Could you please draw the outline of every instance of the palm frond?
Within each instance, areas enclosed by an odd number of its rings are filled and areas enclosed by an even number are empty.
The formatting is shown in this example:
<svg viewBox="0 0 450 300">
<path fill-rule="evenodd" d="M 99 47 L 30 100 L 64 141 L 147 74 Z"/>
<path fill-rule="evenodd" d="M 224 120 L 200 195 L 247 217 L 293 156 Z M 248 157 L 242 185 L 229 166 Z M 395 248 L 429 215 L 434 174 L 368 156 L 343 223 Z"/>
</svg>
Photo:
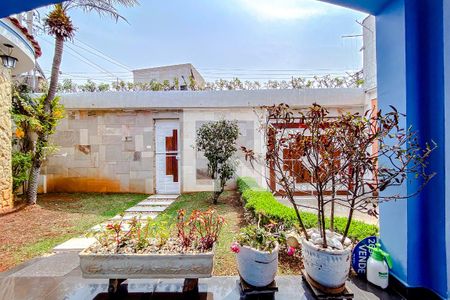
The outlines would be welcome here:
<svg viewBox="0 0 450 300">
<path fill-rule="evenodd" d="M 71 0 L 66 2 L 65 3 L 65 9 L 68 10 L 74 8 L 79 8 L 85 12 L 96 12 L 99 16 L 103 16 L 112 17 L 116 22 L 120 19 L 127 21 L 118 11 L 116 7 L 118 5 L 126 7 L 131 7 L 140 3 L 136 0 Z"/>
</svg>

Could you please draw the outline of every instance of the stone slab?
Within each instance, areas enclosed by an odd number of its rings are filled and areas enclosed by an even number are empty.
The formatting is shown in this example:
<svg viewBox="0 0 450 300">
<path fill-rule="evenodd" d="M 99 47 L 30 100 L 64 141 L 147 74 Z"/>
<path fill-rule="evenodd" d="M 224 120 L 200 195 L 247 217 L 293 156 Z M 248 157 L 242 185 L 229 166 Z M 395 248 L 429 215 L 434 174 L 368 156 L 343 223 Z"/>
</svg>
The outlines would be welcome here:
<svg viewBox="0 0 450 300">
<path fill-rule="evenodd" d="M 162 206 L 144 205 L 137 205 L 133 207 L 126 210 L 126 212 L 160 212 L 164 211 L 167 207 L 168 206 Z"/>
<path fill-rule="evenodd" d="M 130 220 L 131 219 L 136 216 L 140 216 L 141 220 L 143 220 L 149 218 L 149 217 L 153 219 L 158 215 L 158 213 L 150 212 L 130 212 L 132 213 L 127 213 L 122 217 L 119 215 L 117 215 L 110 220 L 115 221 L 122 219 L 122 218 L 126 221 Z"/>
<path fill-rule="evenodd" d="M 72 251 L 79 252 L 93 244 L 96 241 L 95 238 L 77 237 L 79 238 L 73 238 L 53 248 L 53 252 L 57 253 L 62 252 L 67 252 Z"/>
<path fill-rule="evenodd" d="M 147 198 L 148 199 L 173 199 L 173 200 L 177 199 L 180 195 L 173 194 L 169 195 L 171 194 L 166 195 L 159 194 L 157 195 L 152 195 Z"/>
<path fill-rule="evenodd" d="M 174 200 L 156 199 L 148 199 L 136 204 L 139 206 L 144 205 L 148 205 L 165 206 L 169 206 L 172 202 L 173 204 Z"/>
</svg>

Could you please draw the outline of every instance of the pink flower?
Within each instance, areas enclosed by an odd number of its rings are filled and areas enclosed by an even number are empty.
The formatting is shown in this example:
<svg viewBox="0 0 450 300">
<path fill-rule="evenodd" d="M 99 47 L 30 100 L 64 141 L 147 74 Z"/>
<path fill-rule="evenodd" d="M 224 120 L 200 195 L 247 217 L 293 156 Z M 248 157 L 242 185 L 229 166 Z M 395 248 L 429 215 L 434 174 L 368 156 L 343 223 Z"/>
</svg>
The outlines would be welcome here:
<svg viewBox="0 0 450 300">
<path fill-rule="evenodd" d="M 289 256 L 293 256 L 295 253 L 295 248 L 290 246 L 288 249 L 287 254 Z"/>
<path fill-rule="evenodd" d="M 231 248 L 231 251 L 235 253 L 239 253 L 240 251 L 239 244 L 235 242 L 233 242 L 230 248 Z"/>
</svg>

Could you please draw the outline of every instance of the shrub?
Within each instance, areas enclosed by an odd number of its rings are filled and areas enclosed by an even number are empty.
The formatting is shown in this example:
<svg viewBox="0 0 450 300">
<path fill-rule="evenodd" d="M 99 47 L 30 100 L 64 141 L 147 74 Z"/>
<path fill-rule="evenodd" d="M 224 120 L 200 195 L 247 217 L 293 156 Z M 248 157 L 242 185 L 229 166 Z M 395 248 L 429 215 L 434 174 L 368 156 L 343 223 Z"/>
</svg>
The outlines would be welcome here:
<svg viewBox="0 0 450 300">
<path fill-rule="evenodd" d="M 255 179 L 250 177 L 239 177 L 237 180 L 237 184 L 238 190 L 242 193 L 248 189 L 255 190 L 262 190 L 262 188 L 260 188 Z"/>
<path fill-rule="evenodd" d="M 215 179 L 218 184 L 217 188 L 216 185 L 213 196 L 213 203 L 217 204 L 218 198 L 223 192 L 227 181 L 234 177 L 236 169 L 236 164 L 232 158 L 237 151 L 236 142 L 239 136 L 239 127 L 237 121 L 219 120 L 221 121 L 211 121 L 204 124 L 198 129 L 196 133 L 197 135 L 195 145 L 197 151 L 201 151 L 206 159 L 208 160 L 208 173 L 214 181 Z"/>
<path fill-rule="evenodd" d="M 271 192 L 261 190 L 261 188 L 257 185 L 255 179 L 244 177 L 242 178 L 238 178 L 238 190 L 242 193 L 242 197 L 245 203 L 245 208 L 256 216 L 260 217 L 262 224 L 269 224 L 271 220 L 278 223 L 282 222 L 287 227 L 294 227 L 297 220 L 294 209 L 278 202 Z M 352 239 L 357 240 L 361 240 L 368 236 L 376 235 L 378 232 L 378 227 L 374 225 L 364 223 L 356 220 L 352 220 L 348 236 Z M 306 228 L 312 228 L 317 226 L 317 218 L 316 214 L 307 212 L 300 212 Z M 336 231 L 340 233 L 344 232 L 346 226 L 347 218 L 343 217 L 335 217 L 334 223 Z M 326 226 L 329 227 L 330 221 L 327 217 L 326 222 Z M 256 188 L 252 183 L 256 184 Z"/>
<path fill-rule="evenodd" d="M 31 163 L 32 157 L 30 153 L 25 153 L 14 151 L 12 154 L 12 163 L 13 185 L 13 191 L 16 192 L 28 178 L 29 171 L 31 167 Z"/>
</svg>

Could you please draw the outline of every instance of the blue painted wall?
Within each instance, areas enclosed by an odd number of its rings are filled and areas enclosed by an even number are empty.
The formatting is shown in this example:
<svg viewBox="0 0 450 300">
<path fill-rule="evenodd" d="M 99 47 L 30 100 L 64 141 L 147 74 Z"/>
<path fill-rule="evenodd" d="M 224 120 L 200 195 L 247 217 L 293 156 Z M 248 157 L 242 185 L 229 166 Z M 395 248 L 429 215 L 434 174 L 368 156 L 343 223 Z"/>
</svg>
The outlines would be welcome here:
<svg viewBox="0 0 450 300">
<path fill-rule="evenodd" d="M 450 153 L 450 82 L 450 1 L 444 1 L 444 14 L 443 18 L 444 26 L 444 62 L 445 76 L 444 80 L 445 84 L 445 137 L 446 143 L 445 147 L 446 153 Z M 446 243 L 447 257 L 447 296 L 450 295 L 450 234 L 450 184 L 445 184 L 446 194 L 446 225 L 445 223 L 446 232 L 445 236 L 447 237 Z M 446 178 L 450 179 L 450 159 L 446 156 L 445 164 L 446 174 Z"/>
<path fill-rule="evenodd" d="M 407 267 L 412 269 L 408 273 L 408 283 L 413 286 L 425 286 L 437 292 L 447 298 L 446 242 L 445 217 L 446 198 L 445 189 L 445 105 L 443 23 L 443 2 L 448 0 L 408 0 L 405 7 L 407 68 L 407 105 L 408 123 L 418 129 L 422 142 L 434 140 L 439 146 L 431 158 L 430 163 L 430 169 L 438 174 L 435 177 L 417 198 L 408 202 L 408 223 L 410 228 L 408 236 L 408 254 L 410 258 Z M 421 259 L 412 260 L 410 255 L 414 255 L 414 251 L 418 251 L 416 257 Z M 412 182 L 407 188 L 414 190 L 416 188 Z"/>
<path fill-rule="evenodd" d="M 446 216 L 445 164 L 446 160 L 445 153 L 446 146 L 445 131 L 445 90 L 444 45 L 443 0 L 395 0 L 382 10 L 377 17 L 377 36 L 378 86 L 380 107 L 386 109 L 388 104 L 392 104 L 407 113 L 406 127 L 411 126 L 418 131 L 421 143 L 434 140 L 439 146 L 431 158 L 429 170 L 438 173 L 419 195 L 406 201 L 381 205 L 381 237 L 386 248 L 392 253 L 396 260 L 393 271 L 396 276 L 407 285 L 413 287 L 425 287 L 434 291 L 444 298 L 448 298 Z M 417 190 L 420 183 L 411 178 L 405 187 L 410 194 Z"/>
<path fill-rule="evenodd" d="M 389 104 L 395 105 L 399 111 L 406 112 L 406 79 L 405 75 L 406 71 L 405 35 L 404 12 L 404 0 L 397 0 L 386 7 L 382 15 L 377 16 L 376 20 L 377 32 L 377 54 L 378 96 L 379 108 L 385 112 L 390 111 Z M 408 228 L 407 224 L 408 220 L 408 203 L 405 201 L 383 203 L 380 207 L 380 233 L 384 246 L 389 253 L 395 258 L 393 262 L 395 275 L 406 284 L 407 278 L 408 256 L 406 255 L 408 244 Z M 400 187 L 398 192 L 402 194 L 406 193 L 407 187 Z M 402 120 L 402 126 L 407 127 L 406 120 Z M 389 193 L 395 192 L 390 188 Z M 380 165 L 387 162 L 380 161 Z"/>
<path fill-rule="evenodd" d="M 392 0 L 318 0 L 320 1 L 327 2 L 341 6 L 347 7 L 355 10 L 359 10 L 365 12 L 376 15 L 377 14 L 385 8 Z"/>
<path fill-rule="evenodd" d="M 0 18 L 6 17 L 12 14 L 27 11 L 53 3 L 62 2 L 62 0 L 3 0 L 1 1 L 0 12 Z"/>
</svg>

